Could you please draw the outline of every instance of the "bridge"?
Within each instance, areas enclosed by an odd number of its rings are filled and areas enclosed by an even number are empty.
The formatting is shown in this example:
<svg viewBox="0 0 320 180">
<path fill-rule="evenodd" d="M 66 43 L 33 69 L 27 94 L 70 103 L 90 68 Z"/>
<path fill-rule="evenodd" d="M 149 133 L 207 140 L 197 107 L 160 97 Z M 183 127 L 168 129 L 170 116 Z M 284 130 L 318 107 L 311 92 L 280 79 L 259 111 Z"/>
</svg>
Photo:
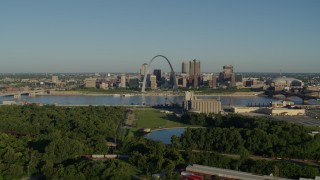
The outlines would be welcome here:
<svg viewBox="0 0 320 180">
<path fill-rule="evenodd" d="M 272 96 L 277 95 L 281 95 L 285 96 L 285 99 L 288 99 L 289 97 L 293 97 L 295 96 L 301 98 L 306 105 L 307 103 L 307 101 L 313 99 L 319 101 L 320 99 L 320 95 L 319 91 L 308 91 L 302 90 L 296 91 L 292 89 L 291 91 L 266 91 L 266 95 L 267 94 L 272 97 Z"/>
<path fill-rule="evenodd" d="M 0 97 L 3 97 L 12 96 L 16 99 L 17 99 L 21 98 L 21 95 L 28 95 L 33 97 L 34 96 L 42 94 L 46 94 L 47 92 L 47 90 L 32 90 L 28 91 L 16 91 L 12 92 L 0 93 Z"/>
</svg>

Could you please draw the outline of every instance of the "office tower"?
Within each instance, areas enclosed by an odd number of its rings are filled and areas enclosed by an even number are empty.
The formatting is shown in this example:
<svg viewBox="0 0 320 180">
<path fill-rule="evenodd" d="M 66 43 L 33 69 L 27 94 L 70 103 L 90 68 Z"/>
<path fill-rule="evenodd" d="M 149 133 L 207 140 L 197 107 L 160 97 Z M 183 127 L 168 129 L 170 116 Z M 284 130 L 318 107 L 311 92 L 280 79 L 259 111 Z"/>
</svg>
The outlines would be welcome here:
<svg viewBox="0 0 320 180">
<path fill-rule="evenodd" d="M 200 67 L 200 61 L 198 60 L 193 59 L 195 60 L 189 62 L 189 74 L 190 76 L 197 75 L 199 76 L 201 72 Z"/>
<path fill-rule="evenodd" d="M 242 78 L 243 78 L 241 74 L 236 74 L 235 77 L 235 81 L 238 82 L 242 82 Z"/>
<path fill-rule="evenodd" d="M 157 80 L 155 75 L 150 75 L 150 79 L 151 89 L 157 89 Z"/>
<path fill-rule="evenodd" d="M 146 63 L 142 64 L 142 65 L 140 69 L 140 75 L 143 76 L 146 74 L 148 74 L 148 65 L 149 64 Z"/>
<path fill-rule="evenodd" d="M 231 78 L 230 86 L 233 87 L 235 87 L 236 86 L 235 75 L 236 74 L 232 73 Z"/>
<path fill-rule="evenodd" d="M 194 64 L 194 69 L 195 67 L 194 72 L 194 74 L 199 76 L 201 72 L 200 67 L 200 61 L 196 60 L 193 60 Z"/>
<path fill-rule="evenodd" d="M 128 83 L 130 88 L 139 88 L 139 79 L 135 78 L 131 78 L 130 80 L 129 78 L 129 83 Z"/>
<path fill-rule="evenodd" d="M 126 86 L 126 75 L 124 74 L 122 74 L 120 80 L 120 87 L 125 88 Z"/>
<path fill-rule="evenodd" d="M 193 87 L 196 88 L 198 87 L 199 83 L 199 79 L 198 75 L 194 75 L 193 83 Z"/>
<path fill-rule="evenodd" d="M 189 63 L 187 62 L 182 62 L 182 73 L 188 74 L 189 72 Z"/>
<path fill-rule="evenodd" d="M 212 78 L 212 88 L 216 88 L 217 86 L 217 78 L 213 73 Z"/>
<path fill-rule="evenodd" d="M 54 83 L 58 83 L 59 81 L 59 80 L 58 76 L 52 76 L 52 82 Z"/>
<path fill-rule="evenodd" d="M 225 79 L 230 79 L 233 73 L 233 66 L 231 65 L 224 65 L 223 68 L 224 79 L 227 80 Z"/>
<path fill-rule="evenodd" d="M 155 74 L 157 82 L 161 82 L 162 74 L 161 73 L 161 69 L 154 69 L 153 74 L 154 76 Z"/>
<path fill-rule="evenodd" d="M 187 77 L 183 77 L 182 82 L 182 87 L 185 87 L 183 88 L 187 87 Z"/>
<path fill-rule="evenodd" d="M 189 62 L 190 66 L 188 67 L 190 68 L 189 72 L 190 78 L 189 77 L 190 81 L 192 78 L 193 82 L 193 87 L 196 87 L 194 88 L 198 87 L 199 83 L 200 73 L 201 73 L 200 66 L 200 61 L 195 59 L 194 60 Z"/>
<path fill-rule="evenodd" d="M 193 61 L 190 61 L 189 64 L 189 75 L 192 76 L 194 75 L 194 65 Z"/>
</svg>

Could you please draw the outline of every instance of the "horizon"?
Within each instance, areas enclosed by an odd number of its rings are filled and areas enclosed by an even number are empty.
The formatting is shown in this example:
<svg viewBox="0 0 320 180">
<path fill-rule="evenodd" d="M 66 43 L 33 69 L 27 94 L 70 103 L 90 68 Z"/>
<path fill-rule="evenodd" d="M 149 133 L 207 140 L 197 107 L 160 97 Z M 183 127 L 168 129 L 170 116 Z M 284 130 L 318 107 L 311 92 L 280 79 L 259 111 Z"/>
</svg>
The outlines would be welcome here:
<svg viewBox="0 0 320 180">
<path fill-rule="evenodd" d="M 104 1 L 81 1 L 71 0 L 66 2 L 61 0 L 53 1 L 44 1 L 34 0 L 26 2 L 15 0 L 1 3 L 0 10 L 0 22 L 2 26 L 0 36 L 1 41 L 0 46 L 0 73 L 46 73 L 111 72 L 139 72 L 140 66 L 144 63 L 148 63 L 155 55 L 162 54 L 168 58 L 176 72 L 181 72 L 181 62 L 194 59 L 201 60 L 201 72 L 221 72 L 223 64 L 233 64 L 235 72 L 264 72 L 277 73 L 281 70 L 290 73 L 317 73 L 320 66 L 320 54 L 319 50 L 320 34 L 320 10 L 320 1 L 277 0 L 265 1 L 246 0 L 242 1 L 231 0 L 223 1 L 160 1 L 151 2 L 144 0 L 135 2 L 127 1 L 112 2 Z M 169 65 L 164 61 L 160 59 L 153 63 L 150 69 L 161 69 L 169 72 Z"/>
</svg>

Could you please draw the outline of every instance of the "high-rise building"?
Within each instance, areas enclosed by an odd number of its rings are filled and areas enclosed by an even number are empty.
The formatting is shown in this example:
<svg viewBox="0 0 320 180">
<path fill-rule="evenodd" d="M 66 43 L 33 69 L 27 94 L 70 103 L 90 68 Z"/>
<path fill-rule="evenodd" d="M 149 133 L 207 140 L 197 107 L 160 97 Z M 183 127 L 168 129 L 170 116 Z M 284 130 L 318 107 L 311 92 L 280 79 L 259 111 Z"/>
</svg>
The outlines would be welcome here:
<svg viewBox="0 0 320 180">
<path fill-rule="evenodd" d="M 189 64 L 189 75 L 193 77 L 194 75 L 194 65 L 193 61 L 190 61 Z"/>
<path fill-rule="evenodd" d="M 233 66 L 231 65 L 224 65 L 223 67 L 224 79 L 230 79 L 233 73 Z"/>
<path fill-rule="evenodd" d="M 58 83 L 59 81 L 59 80 L 58 76 L 52 76 L 52 82 L 54 83 Z"/>
<path fill-rule="evenodd" d="M 210 88 L 214 88 L 214 90 L 217 86 L 217 78 L 213 73 L 210 83 L 209 81 L 209 86 Z"/>
<path fill-rule="evenodd" d="M 199 76 L 198 75 L 194 75 L 193 83 L 193 87 L 196 88 L 199 86 Z"/>
<path fill-rule="evenodd" d="M 233 73 L 232 72 L 230 84 L 231 87 L 235 87 L 236 85 L 235 74 Z"/>
<path fill-rule="evenodd" d="M 155 74 L 157 82 L 161 82 L 162 74 L 161 73 L 161 69 L 154 69 L 153 74 L 154 76 Z"/>
<path fill-rule="evenodd" d="M 182 62 L 182 73 L 188 74 L 189 72 L 189 63 L 187 62 Z"/>
<path fill-rule="evenodd" d="M 200 67 L 200 61 L 195 59 L 194 60 L 189 62 L 189 70 L 190 68 L 189 72 L 190 76 L 197 75 L 199 76 L 201 72 Z"/>
<path fill-rule="evenodd" d="M 195 66 L 194 69 L 195 67 L 194 74 L 199 76 L 201 74 L 200 65 L 200 61 L 198 60 L 193 60 L 193 61 L 195 65 L 193 66 Z"/>
<path fill-rule="evenodd" d="M 241 74 L 236 74 L 235 77 L 235 81 L 238 82 L 242 82 L 243 77 L 242 76 Z"/>
<path fill-rule="evenodd" d="M 157 80 L 155 75 L 150 75 L 150 79 L 151 89 L 157 89 Z"/>
<path fill-rule="evenodd" d="M 148 74 L 148 65 L 149 64 L 145 63 L 141 65 L 143 66 L 140 67 L 140 75 L 143 76 L 146 74 Z"/>
<path fill-rule="evenodd" d="M 187 87 L 187 77 L 183 77 L 182 83 L 182 87 L 185 87 L 183 88 Z"/>
<path fill-rule="evenodd" d="M 193 80 L 193 87 L 196 87 L 194 88 L 198 87 L 199 83 L 200 73 L 201 73 L 200 66 L 200 61 L 195 59 L 194 60 L 189 62 L 190 66 L 188 67 L 190 68 L 189 72 L 190 78 L 188 78 Z"/>
<path fill-rule="evenodd" d="M 126 75 L 124 74 L 122 74 L 120 78 L 120 87 L 125 88 L 126 86 Z"/>
</svg>

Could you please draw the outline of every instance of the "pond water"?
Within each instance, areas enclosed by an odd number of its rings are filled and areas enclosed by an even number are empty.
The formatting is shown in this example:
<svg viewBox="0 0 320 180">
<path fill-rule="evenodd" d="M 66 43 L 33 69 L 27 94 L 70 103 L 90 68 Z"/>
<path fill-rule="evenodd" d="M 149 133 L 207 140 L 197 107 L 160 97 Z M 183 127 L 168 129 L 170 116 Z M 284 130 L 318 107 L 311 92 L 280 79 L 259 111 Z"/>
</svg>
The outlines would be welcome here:
<svg viewBox="0 0 320 180">
<path fill-rule="evenodd" d="M 161 141 L 166 144 L 171 144 L 171 138 L 174 134 L 175 135 L 179 137 L 180 137 L 182 133 L 187 129 L 184 128 L 174 128 L 170 129 L 166 129 L 155 131 L 153 131 L 145 136 L 145 138 L 151 139 L 157 141 Z"/>
</svg>

